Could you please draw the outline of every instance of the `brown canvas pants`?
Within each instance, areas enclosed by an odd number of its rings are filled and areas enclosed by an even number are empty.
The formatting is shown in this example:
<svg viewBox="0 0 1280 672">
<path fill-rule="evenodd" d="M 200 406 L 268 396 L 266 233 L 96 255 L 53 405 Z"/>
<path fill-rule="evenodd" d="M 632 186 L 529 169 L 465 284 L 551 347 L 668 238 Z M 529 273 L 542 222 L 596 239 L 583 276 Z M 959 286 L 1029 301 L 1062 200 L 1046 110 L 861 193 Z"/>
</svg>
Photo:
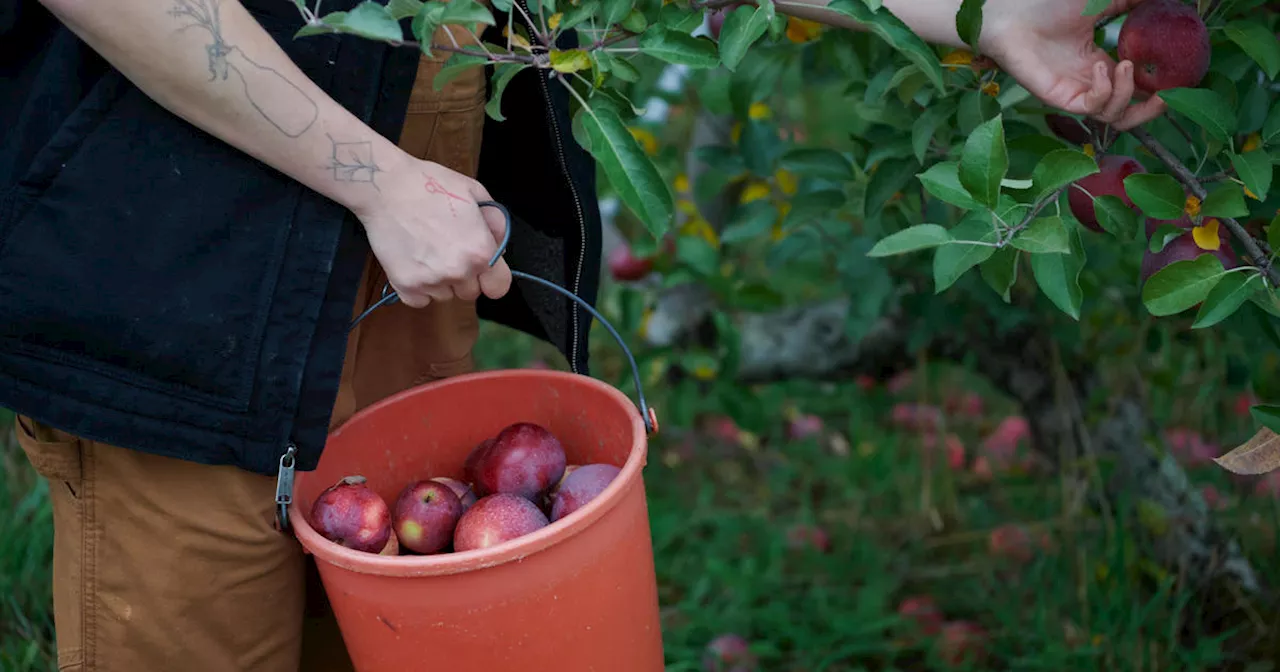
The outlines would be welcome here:
<svg viewBox="0 0 1280 672">
<path fill-rule="evenodd" d="M 311 560 L 292 537 L 274 528 L 274 479 L 233 468 L 201 465 L 86 440 L 19 417 L 18 439 L 34 468 L 49 481 L 55 529 L 53 598 L 60 670 L 103 672 L 322 672 L 352 669 Z M 361 408 L 413 385 L 469 371 L 478 326 L 474 303 L 457 301 L 414 310 L 397 303 L 377 310 L 351 335 L 332 425 L 336 427 Z M 485 90 L 482 71 L 472 69 L 438 93 L 430 85 L 444 58 L 422 59 L 400 145 L 408 152 L 474 177 L 477 169 Z M 357 314 L 379 296 L 386 276 L 370 256 L 357 301 Z"/>
</svg>

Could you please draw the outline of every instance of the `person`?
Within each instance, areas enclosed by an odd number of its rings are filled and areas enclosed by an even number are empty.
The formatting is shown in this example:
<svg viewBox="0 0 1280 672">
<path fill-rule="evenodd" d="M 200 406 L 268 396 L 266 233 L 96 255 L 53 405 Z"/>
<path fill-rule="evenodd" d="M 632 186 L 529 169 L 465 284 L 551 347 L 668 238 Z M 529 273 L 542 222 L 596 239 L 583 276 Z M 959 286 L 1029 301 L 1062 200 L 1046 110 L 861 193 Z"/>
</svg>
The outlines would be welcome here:
<svg viewBox="0 0 1280 672">
<path fill-rule="evenodd" d="M 511 281 L 511 267 L 553 280 L 593 303 L 600 272 L 600 218 L 590 157 L 572 140 L 568 93 L 529 68 L 511 80 L 502 102 L 503 121 L 485 118 L 486 80 L 474 69 L 437 91 L 431 85 L 445 58 L 351 36 L 292 37 L 301 23 L 294 3 L 274 0 L 118 0 L 108 6 L 83 0 L 0 0 L 0 121 L 7 130 L 0 157 L 0 404 L 18 413 L 18 439 L 34 468 L 49 481 L 55 528 L 53 595 L 59 670 L 220 672 L 351 669 L 312 567 L 276 515 L 275 485 L 282 468 L 314 469 L 327 433 L 370 404 L 407 387 L 469 371 L 480 318 L 499 322 L 555 344 L 575 372 L 586 373 L 589 314 L 554 293 Z M 1093 44 L 1093 18 L 1080 16 L 1085 0 L 987 0 L 982 51 L 1049 105 L 1128 128 L 1161 114 L 1159 98 L 1133 103 L 1133 64 L 1115 62 Z M 953 18 L 961 0 L 885 0 L 884 7 L 931 42 L 961 47 Z M 818 0 L 778 0 L 780 11 L 846 28 L 864 29 Z M 514 227 L 502 262 L 489 267 L 504 225 L 489 199 L 509 207 Z M 387 282 L 403 300 L 375 312 L 348 333 L 351 320 L 379 298 Z M 326 10 L 352 10 L 357 0 L 328 0 Z M 1118 0 L 1107 12 L 1124 12 L 1140 0 Z"/>
</svg>

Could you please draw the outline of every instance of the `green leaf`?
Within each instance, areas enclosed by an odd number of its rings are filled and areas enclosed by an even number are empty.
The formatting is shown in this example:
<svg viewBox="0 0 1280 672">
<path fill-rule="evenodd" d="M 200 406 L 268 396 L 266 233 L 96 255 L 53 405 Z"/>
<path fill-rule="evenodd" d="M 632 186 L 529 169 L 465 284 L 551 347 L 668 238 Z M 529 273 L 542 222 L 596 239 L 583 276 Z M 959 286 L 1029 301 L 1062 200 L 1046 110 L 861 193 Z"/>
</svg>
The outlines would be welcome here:
<svg viewBox="0 0 1280 672">
<path fill-rule="evenodd" d="M 1068 231 L 1061 217 L 1052 216 L 1037 218 L 1025 229 L 1017 234 L 1011 241 L 1012 247 L 1032 253 L 1043 254 L 1069 254 L 1071 250 Z"/>
<path fill-rule="evenodd" d="M 874 257 L 883 257 L 903 254 L 936 247 L 952 240 L 951 234 L 941 226 L 934 224 L 918 224 L 892 234 L 880 240 L 867 252 L 867 256 Z"/>
<path fill-rule="evenodd" d="M 930 144 L 939 129 L 955 112 L 955 105 L 952 99 L 944 99 L 933 103 L 925 109 L 912 126 L 912 148 L 917 160 L 923 163 Z"/>
<path fill-rule="evenodd" d="M 819 191 L 811 192 L 792 201 L 792 208 L 782 222 L 782 229 L 787 230 L 792 229 L 803 223 L 828 217 L 846 203 L 847 198 L 844 192 L 836 189 L 827 189 Z"/>
<path fill-rule="evenodd" d="M 1261 135 L 1263 142 L 1269 145 L 1280 136 L 1280 105 L 1273 105 L 1266 118 Z"/>
<path fill-rule="evenodd" d="M 505 117 L 501 114 L 501 100 L 503 93 L 513 77 L 521 71 L 526 65 L 517 63 L 501 63 L 496 66 L 491 83 L 492 95 L 485 107 L 487 115 L 497 121 L 504 121 Z"/>
<path fill-rule="evenodd" d="M 875 220 L 894 194 L 903 190 L 910 181 L 918 166 L 913 158 L 892 158 L 881 162 L 870 179 L 864 197 L 864 217 Z"/>
<path fill-rule="evenodd" d="M 1271 155 L 1262 150 L 1254 150 L 1241 154 L 1231 153 L 1231 162 L 1237 174 L 1252 193 L 1261 201 L 1266 201 L 1273 177 L 1273 167 Z"/>
<path fill-rule="evenodd" d="M 1111 0 L 1088 0 L 1081 16 L 1097 16 L 1111 4 Z"/>
<path fill-rule="evenodd" d="M 781 157 L 780 162 L 781 167 L 800 176 L 811 176 L 840 181 L 852 180 L 854 176 L 852 163 L 841 153 L 831 149 L 815 148 L 797 148 L 789 151 Z"/>
<path fill-rule="evenodd" d="M 303 25 L 294 35 L 294 39 L 309 36 L 323 34 L 331 34 L 337 32 L 342 32 L 341 27 L 345 20 L 348 12 L 343 11 L 336 11 L 319 18 L 318 23 L 308 23 Z"/>
<path fill-rule="evenodd" d="M 470 69 L 484 66 L 489 61 L 485 55 L 454 53 L 445 63 L 433 79 L 433 89 L 440 92 L 449 82 L 453 80 L 463 72 Z"/>
<path fill-rule="evenodd" d="M 581 49 L 563 50 L 550 51 L 549 60 L 553 70 L 564 73 L 571 73 L 592 68 L 592 63 L 587 51 Z"/>
<path fill-rule="evenodd" d="M 1018 265 L 1018 251 L 1010 247 L 1006 247 L 997 250 L 990 258 L 980 264 L 980 275 L 995 292 L 1007 303 L 1011 303 L 1011 289 L 1017 279 Z"/>
<path fill-rule="evenodd" d="M 390 0 L 387 4 L 387 8 L 392 17 L 398 21 L 402 19 L 416 16 L 421 9 L 424 3 L 420 0 Z M 299 0 L 299 4 L 302 4 L 303 0 Z"/>
<path fill-rule="evenodd" d="M 1237 124 L 1237 113 L 1219 93 L 1207 89 L 1191 88 L 1175 88 L 1158 92 L 1158 95 L 1167 103 L 1169 108 L 1182 114 L 1200 126 L 1212 136 L 1222 142 L 1229 142 Z"/>
<path fill-rule="evenodd" d="M 604 28 L 620 22 L 630 13 L 634 5 L 633 0 L 603 0 L 604 10 L 603 16 L 601 17 L 603 25 L 599 27 Z"/>
<path fill-rule="evenodd" d="M 973 210 L 983 207 L 969 193 L 960 182 L 959 175 L 959 164 L 953 161 L 948 161 L 935 164 L 922 173 L 916 175 L 928 193 L 945 202 L 966 210 Z"/>
<path fill-rule="evenodd" d="M 647 17 L 638 9 L 633 9 L 620 23 L 623 29 L 638 34 L 644 32 L 649 25 Z"/>
<path fill-rule="evenodd" d="M 678 32 L 661 25 L 654 25 L 639 36 L 638 43 L 645 54 L 669 63 L 697 68 L 709 68 L 717 66 L 720 61 L 716 43 L 708 39 Z"/>
<path fill-rule="evenodd" d="M 1236 218 L 1249 216 L 1249 212 L 1241 186 L 1233 182 L 1228 181 L 1209 192 L 1201 205 L 1200 213 L 1204 217 L 1227 217 Z"/>
<path fill-rule="evenodd" d="M 1035 190 L 1035 199 L 1039 200 L 1083 177 L 1099 172 L 1096 160 L 1080 151 L 1069 149 L 1051 151 L 1039 161 L 1034 169 L 1032 178 Z"/>
<path fill-rule="evenodd" d="M 1274 432 L 1280 433 L 1280 406 L 1259 404 L 1255 405 L 1251 408 L 1251 413 L 1256 421 L 1260 424 Z"/>
<path fill-rule="evenodd" d="M 414 36 L 419 42 L 421 52 L 431 58 L 431 42 L 445 8 L 445 3 L 436 2 L 424 3 L 421 9 L 411 22 L 411 29 Z"/>
<path fill-rule="evenodd" d="M 608 70 L 612 75 L 620 80 L 627 82 L 638 82 L 641 76 L 639 70 L 625 58 L 621 58 L 602 50 L 596 52 L 597 59 L 606 62 Z"/>
<path fill-rule="evenodd" d="M 1222 278 L 1224 271 L 1222 263 L 1215 254 L 1205 253 L 1193 259 L 1174 262 L 1152 275 L 1142 288 L 1142 301 L 1153 316 L 1159 317 L 1177 314 L 1204 301 L 1212 289 Z"/>
<path fill-rule="evenodd" d="M 934 255 L 933 268 L 936 294 L 940 294 L 951 286 L 973 267 L 985 261 L 993 255 L 996 249 L 994 245 L 997 235 L 989 213 L 975 212 L 967 216 L 951 231 L 952 241 L 938 247 Z"/>
<path fill-rule="evenodd" d="M 959 165 L 959 174 L 960 182 L 977 201 L 991 207 L 995 207 L 999 201 L 1000 185 L 1006 174 L 1009 163 L 1001 114 L 978 126 L 965 142 Z"/>
<path fill-rule="evenodd" d="M 917 66 L 927 75 L 939 93 L 946 93 L 946 86 L 941 65 L 934 51 L 914 32 L 893 14 L 881 7 L 870 8 L 864 0 L 835 0 L 827 5 L 827 9 L 850 17 L 883 40 Z"/>
<path fill-rule="evenodd" d="M 448 0 L 440 24 L 460 24 L 469 25 L 474 24 L 495 25 L 496 21 L 489 9 L 475 0 Z"/>
<path fill-rule="evenodd" d="M 1124 189 L 1129 198 L 1147 217 L 1167 220 L 1178 219 L 1183 215 L 1186 204 L 1185 192 L 1181 186 L 1173 177 L 1166 174 L 1150 173 L 1134 173 L 1124 179 Z"/>
<path fill-rule="evenodd" d="M 681 236 L 677 241 L 676 259 L 701 276 L 706 277 L 717 275 L 719 268 L 719 250 L 700 236 Z"/>
<path fill-rule="evenodd" d="M 347 13 L 340 27 L 341 32 L 357 35 L 369 39 L 398 42 L 404 39 L 403 32 L 399 24 L 387 7 L 372 0 L 365 0 Z"/>
<path fill-rule="evenodd" d="M 590 140 L 589 152 L 595 158 L 622 202 L 643 222 L 654 238 L 660 238 L 668 231 L 674 210 L 673 195 L 658 171 L 616 112 L 609 105 L 597 103 L 597 97 L 591 97 L 588 108 L 578 111 L 582 126 Z"/>
<path fill-rule="evenodd" d="M 1032 254 L 1031 259 L 1031 266 L 1034 277 L 1041 290 L 1050 301 L 1066 314 L 1078 321 L 1084 297 L 1079 281 L 1080 275 L 1087 262 L 1087 257 L 1081 236 L 1080 227 L 1073 227 L 1068 231 L 1069 245 L 1069 254 Z"/>
<path fill-rule="evenodd" d="M 600 10 L 600 3 L 596 0 L 581 0 L 576 6 L 572 6 L 563 14 L 559 25 L 558 30 L 562 32 L 567 31 L 576 26 L 590 19 L 595 18 Z"/>
<path fill-rule="evenodd" d="M 772 226 L 778 219 L 777 209 L 767 200 L 758 200 L 739 207 L 729 225 L 721 233 L 720 238 L 723 244 L 730 244 L 755 239 L 769 232 Z"/>
<path fill-rule="evenodd" d="M 1178 237 L 1186 234 L 1188 230 L 1175 225 L 1166 223 L 1167 224 L 1160 224 L 1152 233 L 1148 242 L 1148 250 L 1153 254 L 1161 252 L 1168 244 Z"/>
<path fill-rule="evenodd" d="M 1116 195 L 1104 195 L 1095 198 L 1094 205 L 1095 215 L 1101 227 L 1120 240 L 1132 240 L 1137 237 L 1139 229 L 1138 215 Z"/>
<path fill-rule="evenodd" d="M 1246 271 L 1227 273 L 1207 295 L 1198 312 L 1192 328 L 1197 329 L 1209 327 L 1218 324 L 1236 312 L 1261 286 L 1261 273 Z"/>
<path fill-rule="evenodd" d="M 955 26 L 961 39 L 975 54 L 980 52 L 979 41 L 983 23 L 983 8 L 985 0 L 963 0 L 960 7 L 955 16 Z"/>
<path fill-rule="evenodd" d="M 1267 238 L 1268 244 L 1273 253 L 1280 253 L 1280 215 L 1277 215 L 1267 227 Z"/>
<path fill-rule="evenodd" d="M 1280 72 L 1280 43 L 1273 32 L 1255 19 L 1232 21 L 1225 26 L 1224 32 L 1229 39 L 1234 42 L 1260 66 L 1270 79 L 1275 79 Z"/>
<path fill-rule="evenodd" d="M 719 52 L 721 60 L 728 70 L 734 71 L 745 55 L 749 47 L 765 34 L 775 14 L 775 10 L 772 0 L 763 0 L 759 6 L 743 5 L 736 8 L 726 15 L 719 37 Z"/>
</svg>

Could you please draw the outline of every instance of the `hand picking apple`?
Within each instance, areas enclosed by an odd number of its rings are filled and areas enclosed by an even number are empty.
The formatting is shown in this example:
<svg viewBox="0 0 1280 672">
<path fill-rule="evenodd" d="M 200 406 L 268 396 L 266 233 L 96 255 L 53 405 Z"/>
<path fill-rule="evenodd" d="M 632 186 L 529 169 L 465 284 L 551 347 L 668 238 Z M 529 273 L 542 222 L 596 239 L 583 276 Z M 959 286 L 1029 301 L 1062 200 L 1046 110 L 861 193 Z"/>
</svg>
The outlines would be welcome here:
<svg viewBox="0 0 1280 672">
<path fill-rule="evenodd" d="M 430 555 L 492 548 L 561 521 L 597 498 L 622 471 L 613 464 L 568 465 L 564 446 L 551 431 L 535 423 L 515 422 L 471 449 L 463 467 L 464 481 L 448 475 L 421 475 L 404 486 L 391 506 L 367 485 L 363 476 L 348 476 L 324 491 L 313 505 L 310 518 L 315 529 L 329 541 L 360 551 L 385 555 Z"/>
</svg>

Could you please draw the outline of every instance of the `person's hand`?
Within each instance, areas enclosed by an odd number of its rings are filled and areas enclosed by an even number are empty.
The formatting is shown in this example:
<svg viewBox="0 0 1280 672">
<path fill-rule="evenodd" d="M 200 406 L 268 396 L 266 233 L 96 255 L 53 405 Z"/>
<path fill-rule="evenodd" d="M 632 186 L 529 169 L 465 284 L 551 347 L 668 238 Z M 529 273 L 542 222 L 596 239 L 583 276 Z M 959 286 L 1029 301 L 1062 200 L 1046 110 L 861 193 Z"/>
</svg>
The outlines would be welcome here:
<svg viewBox="0 0 1280 672">
<path fill-rule="evenodd" d="M 1114 0 L 1100 16 L 1081 16 L 1087 0 L 987 0 L 983 14 L 989 18 L 983 32 L 984 49 L 1007 72 L 1044 103 L 1071 113 L 1090 116 L 1123 131 L 1138 126 L 1159 116 L 1165 111 L 1165 103 L 1156 95 L 1140 103 L 1130 104 L 1134 94 L 1133 63 L 1128 61 L 1118 63 L 1094 43 L 1094 23 L 1101 18 L 1126 13 L 1144 0 Z"/>
<path fill-rule="evenodd" d="M 505 219 L 497 208 L 477 206 L 478 201 L 492 200 L 489 194 L 477 181 L 437 164 L 406 156 L 407 161 L 376 176 L 380 196 L 355 213 L 364 226 L 373 251 L 402 302 L 411 307 L 420 308 L 432 302 L 454 299 L 475 300 L 481 293 L 495 300 L 506 294 L 511 286 L 511 271 L 502 258 L 491 268 L 489 263 L 505 233 Z"/>
</svg>

